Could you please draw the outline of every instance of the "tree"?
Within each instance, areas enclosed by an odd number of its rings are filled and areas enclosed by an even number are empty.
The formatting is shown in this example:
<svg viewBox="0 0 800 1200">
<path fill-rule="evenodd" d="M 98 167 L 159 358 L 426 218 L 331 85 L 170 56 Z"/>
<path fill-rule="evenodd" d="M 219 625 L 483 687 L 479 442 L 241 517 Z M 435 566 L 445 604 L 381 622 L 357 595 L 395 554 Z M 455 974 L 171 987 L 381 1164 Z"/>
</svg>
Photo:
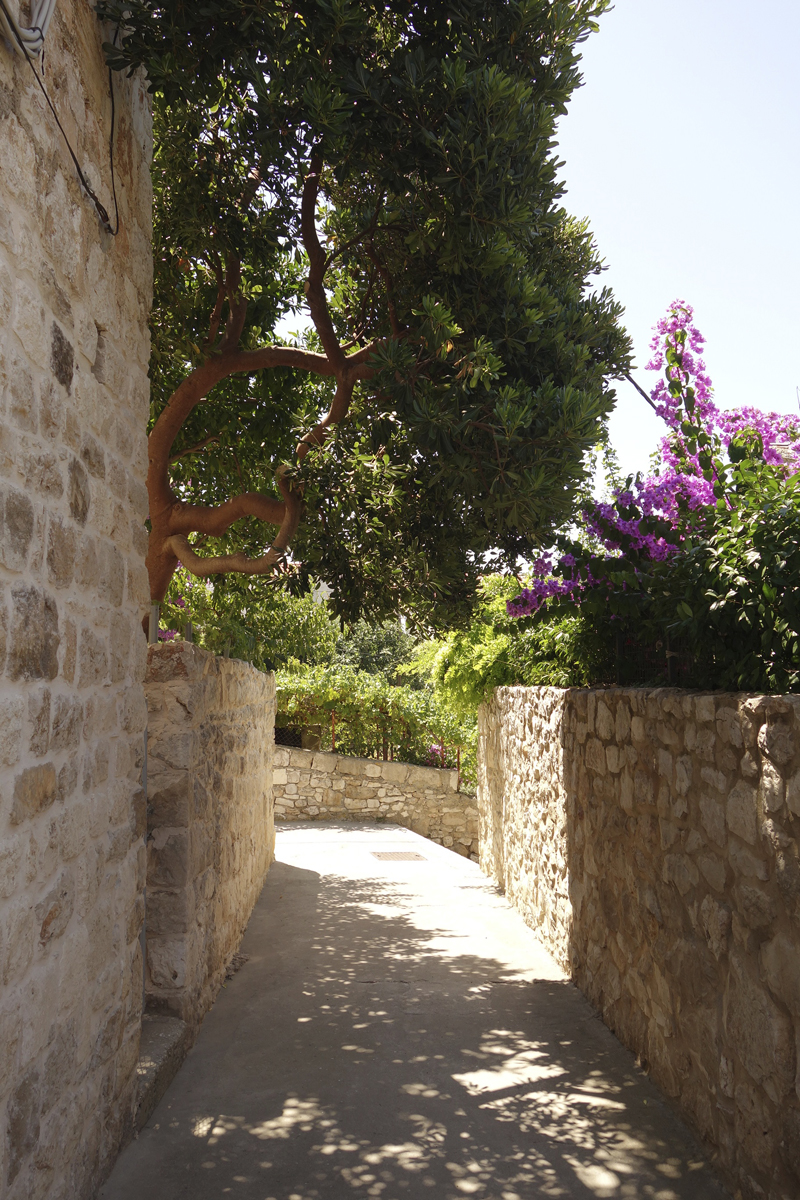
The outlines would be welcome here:
<svg viewBox="0 0 800 1200">
<path fill-rule="evenodd" d="M 354 667 L 371 674 L 382 674 L 393 683 L 398 667 L 411 655 L 416 644 L 415 638 L 404 629 L 399 621 L 371 624 L 362 619 L 355 624 L 348 634 L 341 636 L 336 645 L 336 662 Z"/>
<path fill-rule="evenodd" d="M 285 572 L 291 588 L 324 579 L 336 614 L 351 622 L 363 614 L 380 619 L 403 610 L 419 622 L 450 619 L 468 603 L 487 556 L 511 566 L 569 516 L 586 458 L 614 401 L 609 378 L 627 371 L 629 347 L 611 293 L 588 286 L 601 267 L 587 227 L 564 213 L 554 138 L 556 123 L 578 81 L 578 48 L 609 0 L 461 0 L 451 3 L 326 0 L 210 0 L 202 5 L 142 0 L 102 0 L 97 11 L 123 25 L 121 46 L 106 48 L 113 67 L 147 69 L 155 104 L 155 286 L 152 420 L 149 441 L 150 544 L 147 560 L 153 601 L 161 601 L 179 561 L 197 576 Z M 276 339 L 275 323 L 304 304 L 314 329 L 302 342 Z M 263 524 L 278 530 L 264 549 Z"/>
</svg>

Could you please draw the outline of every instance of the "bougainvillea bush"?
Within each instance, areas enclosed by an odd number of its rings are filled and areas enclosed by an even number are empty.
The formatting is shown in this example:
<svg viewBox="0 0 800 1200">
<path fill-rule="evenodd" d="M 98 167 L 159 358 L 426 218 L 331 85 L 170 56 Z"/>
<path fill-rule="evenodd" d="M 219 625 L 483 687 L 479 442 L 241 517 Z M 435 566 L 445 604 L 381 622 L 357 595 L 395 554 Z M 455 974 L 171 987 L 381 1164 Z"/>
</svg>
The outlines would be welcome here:
<svg viewBox="0 0 800 1200">
<path fill-rule="evenodd" d="M 800 419 L 749 407 L 724 411 L 717 407 L 701 355 L 704 343 L 689 305 L 677 300 L 656 328 L 649 368 L 663 373 L 652 393 L 652 402 L 668 427 L 651 474 L 629 477 L 608 502 L 594 503 L 584 509 L 577 529 L 558 540 L 557 552 L 536 561 L 528 586 L 508 603 L 508 614 L 532 626 L 576 611 L 610 642 L 641 647 L 680 645 L 685 666 L 680 682 L 702 687 L 766 691 L 800 691 Z M 658 677 L 635 679 L 641 683 L 665 682 Z"/>
</svg>

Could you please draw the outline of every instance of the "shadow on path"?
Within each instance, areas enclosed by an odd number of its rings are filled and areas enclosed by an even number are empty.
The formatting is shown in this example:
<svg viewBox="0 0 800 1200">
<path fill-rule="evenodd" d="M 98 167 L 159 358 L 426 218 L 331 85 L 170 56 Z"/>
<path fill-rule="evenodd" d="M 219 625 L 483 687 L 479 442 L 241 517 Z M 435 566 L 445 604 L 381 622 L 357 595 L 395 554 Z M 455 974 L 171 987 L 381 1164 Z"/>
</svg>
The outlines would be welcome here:
<svg viewBox="0 0 800 1200">
<path fill-rule="evenodd" d="M 121 1157 L 101 1196 L 106 1200 L 178 1200 L 233 1196 L 248 1200 L 322 1200 L 354 1197 L 519 1200 L 540 1197 L 722 1200 L 725 1196 L 689 1135 L 574 987 L 567 983 L 530 933 L 473 864 L 397 828 L 295 826 L 278 834 L 278 855 L 241 946 L 250 959 L 218 998 L 194 1048 L 147 1127 Z M 374 852 L 417 851 L 424 861 L 380 861 Z"/>
</svg>

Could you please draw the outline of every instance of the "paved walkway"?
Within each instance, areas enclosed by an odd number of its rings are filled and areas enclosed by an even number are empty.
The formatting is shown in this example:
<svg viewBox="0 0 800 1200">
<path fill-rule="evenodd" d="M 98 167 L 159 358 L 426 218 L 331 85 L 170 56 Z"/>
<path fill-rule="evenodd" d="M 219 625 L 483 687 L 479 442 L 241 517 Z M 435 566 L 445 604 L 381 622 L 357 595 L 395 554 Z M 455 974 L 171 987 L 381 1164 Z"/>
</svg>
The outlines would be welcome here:
<svg viewBox="0 0 800 1200">
<path fill-rule="evenodd" d="M 475 865 L 398 827 L 311 824 L 285 827 L 278 833 L 277 856 L 241 947 L 250 958 L 221 993 L 184 1065 L 144 1131 L 123 1153 L 101 1195 L 104 1200 L 354 1200 L 377 1196 L 384 1200 L 464 1200 L 530 1200 L 541 1197 L 635 1200 L 722 1200 L 725 1196 L 687 1133 L 634 1063 Z M 377 857 L 388 853 L 419 856 L 412 859 Z"/>
</svg>

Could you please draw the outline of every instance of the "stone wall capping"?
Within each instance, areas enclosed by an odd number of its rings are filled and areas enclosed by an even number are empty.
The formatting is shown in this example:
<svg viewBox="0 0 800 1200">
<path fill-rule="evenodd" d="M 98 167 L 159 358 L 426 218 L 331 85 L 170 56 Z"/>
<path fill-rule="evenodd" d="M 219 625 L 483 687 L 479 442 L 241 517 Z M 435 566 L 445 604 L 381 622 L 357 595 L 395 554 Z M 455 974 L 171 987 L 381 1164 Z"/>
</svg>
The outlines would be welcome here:
<svg viewBox="0 0 800 1200">
<path fill-rule="evenodd" d="M 621 1040 L 646 1062 L 654 1079 L 681 1109 L 736 1194 L 777 1200 L 800 1193 L 800 697 L 657 690 L 499 689 L 479 713 L 479 789 L 480 861 Z"/>
</svg>

